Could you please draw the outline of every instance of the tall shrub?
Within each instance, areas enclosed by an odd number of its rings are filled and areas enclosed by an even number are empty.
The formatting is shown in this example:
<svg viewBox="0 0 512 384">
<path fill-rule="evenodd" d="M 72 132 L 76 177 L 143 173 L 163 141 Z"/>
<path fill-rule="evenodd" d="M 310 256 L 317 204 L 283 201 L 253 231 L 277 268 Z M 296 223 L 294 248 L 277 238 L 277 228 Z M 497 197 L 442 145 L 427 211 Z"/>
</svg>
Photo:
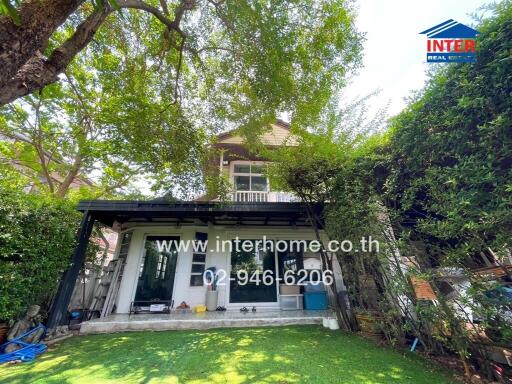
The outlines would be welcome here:
<svg viewBox="0 0 512 384">
<path fill-rule="evenodd" d="M 49 302 L 57 287 L 62 274 L 67 267 L 75 245 L 75 237 L 80 218 L 79 214 L 71 203 L 48 198 L 35 194 L 27 194 L 0 187 L 0 320 L 11 320 L 21 315 L 28 305 L 35 304 L 41 305 L 43 312 L 48 310 Z"/>
<path fill-rule="evenodd" d="M 512 2 L 506 1 L 495 7 L 495 15 L 478 26 L 477 62 L 444 66 L 433 75 L 425 88 L 392 123 L 390 148 L 391 158 L 389 165 L 390 175 L 386 182 L 386 195 L 388 206 L 402 239 L 412 246 L 407 251 L 417 263 L 414 273 L 429 281 L 438 299 L 438 305 L 433 309 L 418 308 L 419 316 L 434 325 L 435 336 L 460 355 L 469 373 L 467 359 L 470 355 L 471 337 L 466 324 L 471 321 L 470 311 L 482 318 L 480 330 L 497 326 L 500 331 L 511 327 L 504 323 L 500 307 L 486 298 L 489 291 L 499 285 L 499 281 L 487 281 L 474 274 L 475 261 L 483 254 L 493 255 L 500 263 L 510 251 L 510 233 L 512 229 L 512 59 L 511 53 L 512 29 Z M 454 271 L 466 277 L 470 284 L 469 289 L 459 291 L 457 298 L 447 298 L 441 288 L 447 274 Z M 508 271 L 509 282 L 512 277 Z"/>
<path fill-rule="evenodd" d="M 326 231 L 331 238 L 356 242 L 359 237 L 369 235 L 381 241 L 380 253 L 345 252 L 338 254 L 353 310 L 377 309 L 382 328 L 390 340 L 409 335 L 418 337 L 427 350 L 449 350 L 458 354 L 469 376 L 473 337 L 467 324 L 471 320 L 468 309 L 480 317 L 479 331 L 485 330 L 489 336 L 510 344 L 509 333 L 511 326 L 503 323 L 503 308 L 488 298 L 487 293 L 499 283 L 480 278 L 472 272 L 474 258 L 482 252 L 492 252 L 499 260 L 510 251 L 510 235 L 512 228 L 512 55 L 512 2 L 506 1 L 495 8 L 495 15 L 476 27 L 481 33 L 478 39 L 477 63 L 455 64 L 442 67 L 432 76 L 424 90 L 413 99 L 408 107 L 391 122 L 391 128 L 384 137 L 376 136 L 366 141 L 338 140 L 327 131 L 314 139 L 318 145 L 304 146 L 304 139 L 294 148 L 276 158 L 276 167 L 282 171 L 272 174 L 294 192 L 306 191 L 312 199 L 329 202 L 325 211 Z M 453 270 L 466 276 L 469 287 L 450 296 L 441 290 L 441 280 Z M 430 284 L 438 300 L 417 300 L 411 281 Z M 376 288 L 367 296 L 370 279 Z M 313 162 L 318 157 L 324 161 Z"/>
<path fill-rule="evenodd" d="M 391 147 L 393 158 L 391 162 L 391 176 L 388 181 L 389 195 L 405 221 L 411 224 L 415 230 L 440 240 L 442 246 L 460 249 L 472 247 L 476 250 L 491 246 L 497 250 L 508 243 L 512 226 L 512 104 L 511 100 L 512 80 L 512 2 L 507 1 L 496 8 L 496 16 L 483 22 L 478 28 L 481 33 L 478 38 L 477 63 L 455 64 L 445 67 L 432 77 L 424 91 L 392 123 L 393 136 Z M 457 258 L 455 254 L 452 262 L 457 263 Z"/>
</svg>

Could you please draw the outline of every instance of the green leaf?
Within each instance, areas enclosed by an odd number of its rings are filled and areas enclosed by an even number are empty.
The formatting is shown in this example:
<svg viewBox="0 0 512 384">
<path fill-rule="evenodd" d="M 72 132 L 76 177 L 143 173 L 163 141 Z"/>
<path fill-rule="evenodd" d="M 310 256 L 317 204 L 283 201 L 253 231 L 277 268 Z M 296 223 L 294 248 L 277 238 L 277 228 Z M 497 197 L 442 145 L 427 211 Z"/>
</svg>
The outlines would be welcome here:
<svg viewBox="0 0 512 384">
<path fill-rule="evenodd" d="M 21 24 L 21 19 L 18 12 L 14 6 L 13 6 L 9 0 L 2 0 L 3 10 L 7 12 L 8 15 L 12 18 L 14 23 L 18 26 L 22 25 Z"/>
<path fill-rule="evenodd" d="M 117 0 L 108 0 L 109 3 L 115 10 L 120 11 L 121 9 Z"/>
</svg>

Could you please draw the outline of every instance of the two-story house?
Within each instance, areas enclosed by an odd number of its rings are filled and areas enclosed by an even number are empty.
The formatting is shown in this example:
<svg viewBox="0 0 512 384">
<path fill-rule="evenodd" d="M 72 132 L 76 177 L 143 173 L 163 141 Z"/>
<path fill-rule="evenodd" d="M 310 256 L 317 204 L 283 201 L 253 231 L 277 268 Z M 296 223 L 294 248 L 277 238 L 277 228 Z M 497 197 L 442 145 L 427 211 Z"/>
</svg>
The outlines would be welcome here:
<svg viewBox="0 0 512 384">
<path fill-rule="evenodd" d="M 145 329 L 141 322 L 134 328 L 133 321 L 142 317 L 133 313 L 148 313 L 152 316 L 149 320 L 159 318 L 156 312 L 170 312 L 167 318 L 177 321 L 193 309 L 200 310 L 202 305 L 208 304 L 209 311 L 217 309 L 216 313 L 246 313 L 239 310 L 249 309 L 249 318 L 255 310 L 258 314 L 274 311 L 274 315 L 287 306 L 299 310 L 303 308 L 303 288 L 297 287 L 297 281 L 306 282 L 322 274 L 319 254 L 305 249 L 304 244 L 316 239 L 304 204 L 289 194 L 271 190 L 264 169 L 267 160 L 247 151 L 241 138 L 233 131 L 218 136 L 214 146 L 217 154 L 213 160 L 232 183 L 232 202 L 220 202 L 203 198 L 193 201 L 171 202 L 162 199 L 151 201 L 82 201 L 77 208 L 84 213 L 79 243 L 73 258 L 73 263 L 59 289 L 49 320 L 49 327 L 62 323 L 70 293 L 70 285 L 83 261 L 85 248 L 94 222 L 98 221 L 117 230 L 120 234 L 116 254 L 118 264 L 107 282 L 110 286 L 102 316 L 119 319 L 130 314 L 131 329 Z M 279 120 L 260 139 L 267 146 L 294 145 L 288 124 Z M 109 329 L 101 318 L 87 322 L 85 328 L 100 332 Z M 322 319 L 320 315 L 313 319 L 318 322 Z M 322 204 L 314 208 L 322 211 Z"/>
</svg>

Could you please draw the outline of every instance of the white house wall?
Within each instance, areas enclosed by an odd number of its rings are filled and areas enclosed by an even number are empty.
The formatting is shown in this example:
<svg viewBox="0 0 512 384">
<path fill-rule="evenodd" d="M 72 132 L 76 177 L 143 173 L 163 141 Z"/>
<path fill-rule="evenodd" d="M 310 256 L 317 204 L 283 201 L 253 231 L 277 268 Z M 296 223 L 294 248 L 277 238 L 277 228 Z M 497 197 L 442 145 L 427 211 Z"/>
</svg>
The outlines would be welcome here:
<svg viewBox="0 0 512 384">
<path fill-rule="evenodd" d="M 174 226 L 145 226 L 132 227 L 133 232 L 121 283 L 116 304 L 116 313 L 129 313 L 130 305 L 134 298 L 138 281 L 139 270 L 146 236 L 153 235 L 179 236 L 181 241 L 194 240 L 196 232 L 207 232 L 209 243 L 206 259 L 206 268 L 213 267 L 224 270 L 229 273 L 230 261 L 230 251 L 217 252 L 213 249 L 218 235 L 219 241 L 232 239 L 238 236 L 242 239 L 257 239 L 265 235 L 270 239 L 281 240 L 315 240 L 314 232 L 310 229 L 289 227 L 285 228 L 257 227 L 247 227 L 241 228 L 231 227 L 207 226 L 185 227 L 178 228 Z M 190 278 L 192 262 L 192 248 L 187 251 L 180 251 L 178 255 L 176 269 L 173 292 L 174 305 L 178 306 L 183 300 L 192 307 L 198 305 L 205 304 L 206 286 L 190 287 Z M 218 287 L 219 293 L 219 305 L 229 307 L 228 299 L 229 289 L 229 280 L 226 278 L 226 285 Z M 278 307 L 278 303 L 272 303 L 267 306 Z M 238 308 L 241 304 L 232 305 Z"/>
</svg>

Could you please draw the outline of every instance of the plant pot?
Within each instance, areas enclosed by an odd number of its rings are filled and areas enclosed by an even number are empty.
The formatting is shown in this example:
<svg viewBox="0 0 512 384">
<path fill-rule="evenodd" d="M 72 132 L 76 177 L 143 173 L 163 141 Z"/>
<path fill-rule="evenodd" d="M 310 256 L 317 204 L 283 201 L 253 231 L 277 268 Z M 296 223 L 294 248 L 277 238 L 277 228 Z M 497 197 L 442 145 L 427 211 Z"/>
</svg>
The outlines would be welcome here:
<svg viewBox="0 0 512 384">
<path fill-rule="evenodd" d="M 216 310 L 218 306 L 218 291 L 209 291 L 209 289 L 206 293 L 206 307 L 208 311 L 216 311 Z"/>
<path fill-rule="evenodd" d="M 329 329 L 332 330 L 337 330 L 339 329 L 339 325 L 337 319 L 335 318 L 330 318 L 329 321 Z"/>
<path fill-rule="evenodd" d="M 9 330 L 9 327 L 7 323 L 0 323 L 0 345 L 4 343 L 7 339 L 7 335 Z"/>
</svg>

